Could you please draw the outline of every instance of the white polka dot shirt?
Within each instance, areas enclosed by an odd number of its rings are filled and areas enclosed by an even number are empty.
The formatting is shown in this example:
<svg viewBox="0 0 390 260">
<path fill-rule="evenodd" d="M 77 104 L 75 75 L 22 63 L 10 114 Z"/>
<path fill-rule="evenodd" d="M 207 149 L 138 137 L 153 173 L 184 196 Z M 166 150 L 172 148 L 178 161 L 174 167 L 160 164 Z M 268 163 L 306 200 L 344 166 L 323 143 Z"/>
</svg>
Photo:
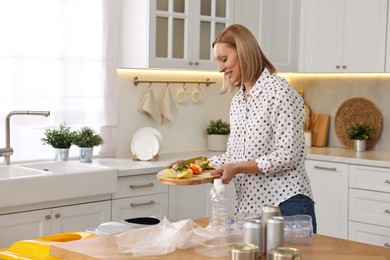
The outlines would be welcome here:
<svg viewBox="0 0 390 260">
<path fill-rule="evenodd" d="M 271 75 L 266 68 L 246 97 L 247 102 L 244 98 L 244 91 L 243 86 L 232 99 L 230 110 L 230 117 L 231 133 L 228 140 L 228 147 L 226 153 L 209 159 L 216 166 L 230 163 L 254 160 L 261 172 L 257 174 L 247 174 L 241 173 L 236 175 L 233 180 L 236 192 L 236 214 L 245 213 L 260 213 L 263 205 L 268 204 L 277 205 L 298 193 L 312 197 L 310 183 L 304 167 L 306 154 L 303 126 L 305 115 L 303 100 L 287 81 L 276 75 Z"/>
</svg>

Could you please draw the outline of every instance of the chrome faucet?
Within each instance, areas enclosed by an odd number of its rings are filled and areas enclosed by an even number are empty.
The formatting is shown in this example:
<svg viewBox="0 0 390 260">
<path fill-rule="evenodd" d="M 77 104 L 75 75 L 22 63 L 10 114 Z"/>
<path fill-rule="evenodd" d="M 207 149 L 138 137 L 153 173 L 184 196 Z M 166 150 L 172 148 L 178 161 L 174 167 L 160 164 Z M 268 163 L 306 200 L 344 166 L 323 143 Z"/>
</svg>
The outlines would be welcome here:
<svg viewBox="0 0 390 260">
<path fill-rule="evenodd" d="M 0 148 L 0 156 L 3 156 L 5 164 L 8 165 L 10 164 L 10 157 L 13 153 L 13 150 L 10 145 L 10 120 L 11 116 L 16 115 L 39 115 L 44 116 L 46 117 L 50 115 L 50 111 L 12 111 L 7 115 L 6 120 L 6 147 L 4 148 Z"/>
</svg>

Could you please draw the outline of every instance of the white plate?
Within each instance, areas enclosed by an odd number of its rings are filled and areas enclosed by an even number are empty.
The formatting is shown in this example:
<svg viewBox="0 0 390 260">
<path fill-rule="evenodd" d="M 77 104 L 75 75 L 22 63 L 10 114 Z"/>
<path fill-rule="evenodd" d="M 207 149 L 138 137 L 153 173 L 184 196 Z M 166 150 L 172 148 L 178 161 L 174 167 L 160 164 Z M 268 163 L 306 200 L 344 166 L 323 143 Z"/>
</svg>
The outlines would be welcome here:
<svg viewBox="0 0 390 260">
<path fill-rule="evenodd" d="M 152 127 L 144 127 L 139 129 L 134 133 L 133 137 L 134 137 L 138 134 L 142 132 L 149 132 L 153 134 L 158 138 L 160 146 L 162 143 L 162 136 L 160 132 L 156 129 Z"/>
<path fill-rule="evenodd" d="M 132 153 L 137 159 L 142 160 L 149 160 L 151 159 L 158 154 L 159 148 L 159 141 L 157 137 L 153 134 L 149 132 L 141 132 L 133 136 L 131 144 L 131 149 Z"/>
</svg>

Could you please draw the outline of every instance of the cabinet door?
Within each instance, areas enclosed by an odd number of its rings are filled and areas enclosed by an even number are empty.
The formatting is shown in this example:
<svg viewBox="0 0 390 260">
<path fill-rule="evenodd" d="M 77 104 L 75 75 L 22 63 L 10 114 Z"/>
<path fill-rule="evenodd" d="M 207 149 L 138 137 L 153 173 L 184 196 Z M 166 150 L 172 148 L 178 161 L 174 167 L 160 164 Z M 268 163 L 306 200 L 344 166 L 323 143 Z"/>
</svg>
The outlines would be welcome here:
<svg viewBox="0 0 390 260">
<path fill-rule="evenodd" d="M 349 232 L 348 239 L 351 240 L 375 245 L 379 246 L 390 247 L 390 228 L 362 223 L 351 221 L 349 223 Z"/>
<path fill-rule="evenodd" d="M 51 212 L 50 208 L 45 210 L 40 210 L 18 213 L 2 215 L 0 217 L 0 248 L 7 247 L 13 243 L 17 241 L 27 239 L 31 239 L 51 234 Z"/>
<path fill-rule="evenodd" d="M 298 70 L 299 46 L 299 14 L 300 2 L 296 0 L 262 0 L 261 3 L 261 37 L 258 39 L 262 49 L 276 68 L 278 72 L 293 72 Z"/>
<path fill-rule="evenodd" d="M 85 231 L 86 229 L 96 227 L 100 224 L 104 222 L 110 221 L 111 217 L 111 201 L 104 201 L 100 202 L 91 203 L 55 208 L 52 209 L 52 233 L 54 234 L 73 231 Z"/>
<path fill-rule="evenodd" d="M 385 62 L 386 35 L 387 15 L 387 8 L 388 0 L 346 0 L 345 3 L 344 38 L 343 53 L 343 70 L 349 72 L 384 72 Z"/>
<path fill-rule="evenodd" d="M 300 53 L 302 54 L 302 62 L 300 71 L 305 72 L 338 72 L 342 63 L 343 30 L 344 2 L 343 0 L 302 0 L 302 36 Z"/>
<path fill-rule="evenodd" d="M 168 193 L 162 193 L 160 194 L 148 195 L 130 198 L 116 199 L 112 201 L 112 221 L 119 221 L 124 220 L 130 218 L 138 217 L 155 216 L 162 219 L 163 217 L 168 216 Z"/>
<path fill-rule="evenodd" d="M 348 223 L 348 164 L 334 163 L 312 160 L 306 160 L 306 170 L 309 177 L 314 198 L 317 223 L 317 233 L 330 236 L 347 239 Z"/>
</svg>

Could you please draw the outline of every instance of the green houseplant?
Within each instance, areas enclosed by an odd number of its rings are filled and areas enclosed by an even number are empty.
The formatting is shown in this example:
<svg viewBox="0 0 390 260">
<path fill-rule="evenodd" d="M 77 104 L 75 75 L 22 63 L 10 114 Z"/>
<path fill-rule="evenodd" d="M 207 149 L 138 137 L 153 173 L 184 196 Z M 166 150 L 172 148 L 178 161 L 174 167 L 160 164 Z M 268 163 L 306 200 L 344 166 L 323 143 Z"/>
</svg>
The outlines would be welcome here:
<svg viewBox="0 0 390 260">
<path fill-rule="evenodd" d="M 370 139 L 371 138 L 373 133 L 373 129 L 369 126 L 365 124 L 358 122 L 360 123 L 353 123 L 348 126 L 346 130 L 347 134 L 350 139 L 354 141 L 354 147 L 355 151 L 360 152 L 365 151 L 366 141 Z"/>
<path fill-rule="evenodd" d="M 55 159 L 58 160 L 68 160 L 69 154 L 69 149 L 73 143 L 75 136 L 75 132 L 70 130 L 72 129 L 64 123 L 59 125 L 59 129 L 45 129 L 44 136 L 41 140 L 44 144 L 48 144 L 52 146 L 52 147 L 56 149 L 56 154 Z"/>
<path fill-rule="evenodd" d="M 93 147 L 96 146 L 103 144 L 103 138 L 91 128 L 89 127 L 82 127 L 82 128 L 77 131 L 76 130 L 75 136 L 73 142 L 76 145 L 80 148 L 80 156 L 79 158 L 81 162 L 91 162 L 92 160 L 93 151 Z"/>
<path fill-rule="evenodd" d="M 220 119 L 216 120 L 211 120 L 208 125 L 206 129 L 208 149 L 212 151 L 225 151 L 227 147 L 227 140 L 230 133 L 230 125 L 228 122 L 221 120 L 223 119 Z"/>
</svg>

